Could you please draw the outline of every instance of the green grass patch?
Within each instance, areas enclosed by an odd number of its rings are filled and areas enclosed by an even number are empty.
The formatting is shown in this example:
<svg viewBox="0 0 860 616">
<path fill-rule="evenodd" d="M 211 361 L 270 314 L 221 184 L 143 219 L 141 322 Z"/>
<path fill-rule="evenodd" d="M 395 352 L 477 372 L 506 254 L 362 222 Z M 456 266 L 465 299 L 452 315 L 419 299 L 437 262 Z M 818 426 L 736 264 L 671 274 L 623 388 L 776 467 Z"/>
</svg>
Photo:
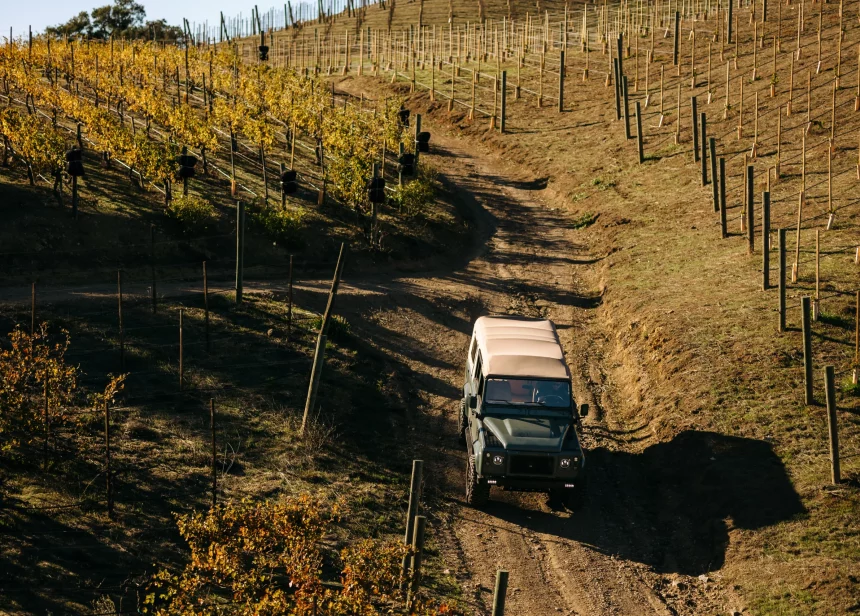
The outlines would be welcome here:
<svg viewBox="0 0 860 616">
<path fill-rule="evenodd" d="M 600 215 L 592 212 L 586 212 L 580 216 L 573 219 L 571 223 L 574 229 L 580 229 L 585 228 L 591 225 L 596 221 L 599 216 Z"/>
</svg>

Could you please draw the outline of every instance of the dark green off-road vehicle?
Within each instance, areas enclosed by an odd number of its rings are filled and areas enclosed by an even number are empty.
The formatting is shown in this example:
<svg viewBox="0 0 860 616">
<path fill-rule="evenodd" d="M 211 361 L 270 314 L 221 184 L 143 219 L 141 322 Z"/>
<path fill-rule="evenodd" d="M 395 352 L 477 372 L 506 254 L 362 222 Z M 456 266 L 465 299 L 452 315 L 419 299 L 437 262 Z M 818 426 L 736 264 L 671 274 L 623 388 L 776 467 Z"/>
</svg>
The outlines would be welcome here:
<svg viewBox="0 0 860 616">
<path fill-rule="evenodd" d="M 570 375 L 554 324 L 550 321 L 507 317 L 481 317 L 476 321 L 467 357 L 463 393 L 459 411 L 458 432 L 467 449 L 466 498 L 469 505 L 480 506 L 487 501 L 493 486 L 507 490 L 549 492 L 551 500 L 575 509 L 582 505 L 586 485 L 585 458 L 577 433 L 580 417 L 588 413 L 588 404 L 577 406 L 572 398 Z"/>
</svg>

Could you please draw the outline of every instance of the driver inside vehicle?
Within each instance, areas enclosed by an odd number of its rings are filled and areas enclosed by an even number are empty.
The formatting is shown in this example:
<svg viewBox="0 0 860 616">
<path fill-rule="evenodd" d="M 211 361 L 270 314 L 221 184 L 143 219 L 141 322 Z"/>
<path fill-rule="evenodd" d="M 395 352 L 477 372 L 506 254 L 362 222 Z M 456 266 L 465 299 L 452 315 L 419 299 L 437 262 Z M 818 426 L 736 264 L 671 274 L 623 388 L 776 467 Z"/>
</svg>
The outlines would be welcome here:
<svg viewBox="0 0 860 616">
<path fill-rule="evenodd" d="M 537 381 L 534 390 L 534 402 L 544 404 L 555 407 L 565 407 L 569 405 L 570 401 L 570 388 L 568 383 L 564 381 Z"/>
</svg>

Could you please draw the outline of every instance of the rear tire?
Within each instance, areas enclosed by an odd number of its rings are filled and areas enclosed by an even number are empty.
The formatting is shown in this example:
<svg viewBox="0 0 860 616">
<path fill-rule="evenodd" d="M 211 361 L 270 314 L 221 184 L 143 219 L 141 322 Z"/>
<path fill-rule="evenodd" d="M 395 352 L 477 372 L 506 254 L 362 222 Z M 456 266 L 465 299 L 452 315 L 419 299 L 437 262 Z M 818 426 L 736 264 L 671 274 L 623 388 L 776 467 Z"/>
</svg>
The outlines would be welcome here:
<svg viewBox="0 0 860 616">
<path fill-rule="evenodd" d="M 466 426 L 465 403 L 461 400 L 460 407 L 458 417 L 457 425 L 458 441 L 460 445 L 466 445 L 466 432 L 467 426 Z"/>
<path fill-rule="evenodd" d="M 466 500 L 467 504 L 475 508 L 479 508 L 485 505 L 489 499 L 490 491 L 490 486 L 485 483 L 481 483 L 478 478 L 473 456 L 467 455 L 466 483 Z"/>
</svg>

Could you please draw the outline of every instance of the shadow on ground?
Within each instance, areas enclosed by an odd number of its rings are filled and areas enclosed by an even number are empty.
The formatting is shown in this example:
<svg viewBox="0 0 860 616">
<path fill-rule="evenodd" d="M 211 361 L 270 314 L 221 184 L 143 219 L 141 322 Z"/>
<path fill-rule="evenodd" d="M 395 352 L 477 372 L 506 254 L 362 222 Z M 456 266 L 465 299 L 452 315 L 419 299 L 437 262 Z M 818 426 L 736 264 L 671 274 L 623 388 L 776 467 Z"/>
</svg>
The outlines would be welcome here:
<svg viewBox="0 0 860 616">
<path fill-rule="evenodd" d="M 588 452 L 589 496 L 586 508 L 568 518 L 546 512 L 522 509 L 503 496 L 488 506 L 487 513 L 533 530 L 588 545 L 601 552 L 645 564 L 660 572 L 697 575 L 722 568 L 730 529 L 755 530 L 774 525 L 804 514 L 805 510 L 779 458 L 767 442 L 693 430 L 683 432 L 670 441 L 653 445 L 637 455 L 600 448 Z"/>
</svg>

